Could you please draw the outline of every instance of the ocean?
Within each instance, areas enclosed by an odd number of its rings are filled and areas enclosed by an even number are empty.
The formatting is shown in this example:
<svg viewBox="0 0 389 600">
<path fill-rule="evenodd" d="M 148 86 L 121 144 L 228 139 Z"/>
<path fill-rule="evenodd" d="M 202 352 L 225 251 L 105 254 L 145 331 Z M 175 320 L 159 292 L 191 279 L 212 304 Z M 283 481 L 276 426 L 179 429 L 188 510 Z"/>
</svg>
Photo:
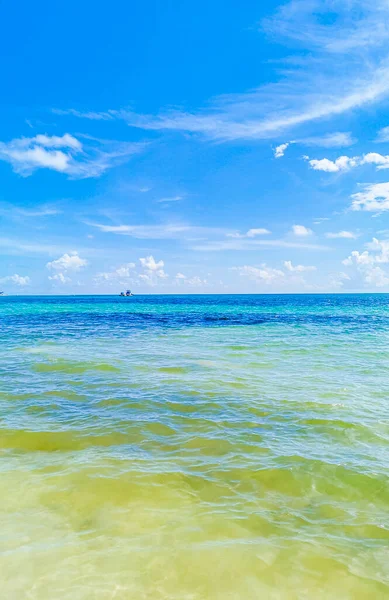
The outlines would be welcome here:
<svg viewBox="0 0 389 600">
<path fill-rule="evenodd" d="M 2 597 L 8 600 L 259 600 L 353 600 L 389 598 L 389 294 L 356 295 L 138 296 L 127 298 L 108 296 L 0 297 L 0 574 Z"/>
</svg>

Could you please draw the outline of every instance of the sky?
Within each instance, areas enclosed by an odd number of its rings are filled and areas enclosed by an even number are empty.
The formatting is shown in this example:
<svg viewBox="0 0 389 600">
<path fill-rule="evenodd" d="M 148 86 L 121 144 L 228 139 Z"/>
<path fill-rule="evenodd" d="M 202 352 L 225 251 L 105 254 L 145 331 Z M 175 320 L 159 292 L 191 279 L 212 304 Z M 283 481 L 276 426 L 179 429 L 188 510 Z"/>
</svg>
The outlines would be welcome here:
<svg viewBox="0 0 389 600">
<path fill-rule="evenodd" d="M 0 126 L 0 289 L 7 294 L 117 294 L 129 288 L 135 293 L 266 293 L 389 292 L 389 0 L 324 0 L 258 1 L 200 0 L 194 2 L 147 0 L 89 0 L 58 3 L 47 0 L 23 1 L 2 6 L 0 24 L 0 50 L 3 57 Z"/>
</svg>

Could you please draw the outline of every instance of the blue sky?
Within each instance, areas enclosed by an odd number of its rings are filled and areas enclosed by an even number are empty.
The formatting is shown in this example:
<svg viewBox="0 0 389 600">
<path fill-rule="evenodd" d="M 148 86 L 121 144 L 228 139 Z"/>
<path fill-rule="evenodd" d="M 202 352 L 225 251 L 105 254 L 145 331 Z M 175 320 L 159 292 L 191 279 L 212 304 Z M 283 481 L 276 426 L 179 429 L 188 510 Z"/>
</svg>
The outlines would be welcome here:
<svg viewBox="0 0 389 600">
<path fill-rule="evenodd" d="M 389 6 L 387 1 L 293 0 L 289 2 L 187 2 L 131 1 L 56 3 L 41 0 L 9 4 L 2 9 L 0 44 L 3 57 L 2 74 L 0 157 L 0 288 L 7 293 L 117 293 L 129 287 L 137 293 L 315 292 L 389 291 Z"/>
</svg>

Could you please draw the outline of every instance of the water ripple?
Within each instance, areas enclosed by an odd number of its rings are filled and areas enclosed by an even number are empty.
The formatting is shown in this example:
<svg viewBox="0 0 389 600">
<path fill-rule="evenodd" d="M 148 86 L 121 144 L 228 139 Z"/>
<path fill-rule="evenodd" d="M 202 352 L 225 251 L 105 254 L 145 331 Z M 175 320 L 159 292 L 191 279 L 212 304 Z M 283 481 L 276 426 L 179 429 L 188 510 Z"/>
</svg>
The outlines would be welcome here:
<svg viewBox="0 0 389 600">
<path fill-rule="evenodd" d="M 216 600 L 265 598 L 272 600 L 385 599 L 389 597 L 388 467 L 389 463 L 389 297 L 385 295 L 161 297 L 0 298 L 0 444 L 2 488 L 0 499 L 1 554 L 0 559 L 4 598 L 41 600 L 138 599 Z"/>
</svg>

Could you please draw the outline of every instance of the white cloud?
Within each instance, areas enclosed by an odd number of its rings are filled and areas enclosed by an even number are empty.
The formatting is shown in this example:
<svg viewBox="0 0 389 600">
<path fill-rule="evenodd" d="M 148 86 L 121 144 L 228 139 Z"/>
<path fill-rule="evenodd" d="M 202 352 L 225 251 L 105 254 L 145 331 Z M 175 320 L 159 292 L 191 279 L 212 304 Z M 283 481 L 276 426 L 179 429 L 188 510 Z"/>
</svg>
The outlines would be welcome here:
<svg viewBox="0 0 389 600">
<path fill-rule="evenodd" d="M 383 182 L 385 183 L 369 184 L 364 185 L 362 191 L 356 193 L 351 196 L 352 200 L 351 209 L 357 211 L 361 210 L 362 211 L 379 212 L 389 210 L 389 182 Z"/>
<path fill-rule="evenodd" d="M 371 242 L 366 243 L 366 248 L 371 251 L 378 253 L 377 256 L 377 262 L 389 262 L 389 240 L 380 240 L 374 237 Z"/>
<path fill-rule="evenodd" d="M 70 156 L 59 150 L 50 150 L 37 146 L 30 148 L 20 150 L 15 147 L 0 145 L 0 159 L 6 160 L 12 164 L 15 171 L 21 174 L 30 174 L 34 169 L 44 167 L 58 171 L 65 172 L 69 167 Z"/>
<path fill-rule="evenodd" d="M 305 280 L 303 274 L 307 272 L 312 272 L 316 271 L 316 266 L 293 265 L 291 261 L 284 261 L 285 271 L 278 268 L 271 267 L 264 263 L 258 266 L 245 265 L 240 267 L 232 267 L 232 270 L 238 272 L 240 276 L 245 277 L 257 283 L 277 289 L 302 289 L 311 290 L 316 287 Z"/>
<path fill-rule="evenodd" d="M 186 279 L 185 283 L 193 287 L 198 287 L 206 285 L 208 283 L 206 279 L 203 279 L 199 278 L 201 277 L 196 276 Z"/>
<path fill-rule="evenodd" d="M 365 154 L 361 160 L 361 164 L 373 164 L 377 165 L 377 170 L 385 169 L 389 168 L 389 155 L 383 155 L 373 152 L 369 153 Z"/>
<path fill-rule="evenodd" d="M 343 260 L 343 264 L 348 267 L 354 266 L 363 276 L 365 283 L 377 287 L 384 287 L 389 285 L 389 274 L 380 265 L 389 264 L 389 240 L 380 240 L 373 238 L 372 242 L 364 246 L 368 249 L 362 252 L 354 250 L 349 257 Z"/>
<path fill-rule="evenodd" d="M 77 271 L 86 266 L 87 266 L 88 262 L 87 260 L 80 257 L 77 252 L 73 252 L 69 254 L 67 252 L 59 258 L 53 261 L 47 263 L 46 266 L 49 270 L 62 271 L 66 271 L 70 270 L 73 271 Z"/>
<path fill-rule="evenodd" d="M 175 277 L 175 278 L 179 280 L 184 280 L 188 278 L 184 275 L 185 274 L 180 273 L 177 273 Z"/>
<path fill-rule="evenodd" d="M 16 172 L 26 175 L 31 174 L 35 169 L 44 167 L 58 171 L 65 172 L 69 167 L 69 162 L 72 156 L 72 152 L 78 152 L 83 148 L 78 140 L 69 134 L 62 136 L 54 136 L 40 135 L 30 138 L 21 138 L 12 140 L 8 143 L 0 142 L 0 159 L 10 162 Z M 69 152 L 67 153 L 57 148 L 65 149 Z"/>
<path fill-rule="evenodd" d="M 344 172 L 361 165 L 372 164 L 376 166 L 377 170 L 380 170 L 389 168 L 389 156 L 373 152 L 371 152 L 361 156 L 350 157 L 346 156 L 340 156 L 334 161 L 326 158 L 320 159 L 311 159 L 307 156 L 303 156 L 307 160 L 313 169 L 326 172 Z"/>
<path fill-rule="evenodd" d="M 389 276 L 381 267 L 375 266 L 366 271 L 365 276 L 365 281 L 367 284 L 371 284 L 377 287 L 384 287 L 389 285 Z"/>
<path fill-rule="evenodd" d="M 13 274 L 15 275 L 8 276 L 1 278 L 0 277 L 0 282 L 5 283 L 9 283 L 14 284 L 21 287 L 24 287 L 30 284 L 31 281 L 29 276 L 21 276 L 17 274 Z"/>
<path fill-rule="evenodd" d="M 166 279 L 168 277 L 163 268 L 164 266 L 164 260 L 156 261 L 152 255 L 144 258 L 140 258 L 139 261 L 141 265 L 145 272 L 139 276 L 143 280 L 151 285 L 155 285 L 156 278 L 162 279 Z"/>
<path fill-rule="evenodd" d="M 346 171 L 353 167 L 357 166 L 358 162 L 358 157 L 352 157 L 342 156 L 333 161 L 326 158 L 318 160 L 316 159 L 311 159 L 307 156 L 303 157 L 308 161 L 311 167 L 315 170 L 323 171 L 328 172 L 333 172 Z"/>
<path fill-rule="evenodd" d="M 379 142 L 388 142 L 389 140 L 389 126 L 387 126 L 379 130 L 376 141 Z"/>
<path fill-rule="evenodd" d="M 48 148 L 70 148 L 76 150 L 81 150 L 82 146 L 80 142 L 76 138 L 71 135 L 66 133 L 62 136 L 49 136 L 45 134 L 39 134 L 32 138 L 22 138 L 25 142 L 27 147 L 35 143 L 41 146 Z"/>
<path fill-rule="evenodd" d="M 135 263 L 128 263 L 125 265 L 123 265 L 117 269 L 116 270 L 117 275 L 120 277 L 127 278 L 131 276 L 131 270 L 135 268 Z"/>
<path fill-rule="evenodd" d="M 325 237 L 329 239 L 355 239 L 359 236 L 353 232 L 347 231 L 342 230 L 344 231 L 334 232 L 329 232 L 325 233 Z"/>
<path fill-rule="evenodd" d="M 352 251 L 351 255 L 342 261 L 342 264 L 346 266 L 351 266 L 354 264 L 358 265 L 365 264 L 370 264 L 374 262 L 373 257 L 371 257 L 367 251 L 365 251 L 361 253 L 360 252 L 355 250 L 356 251 Z"/>
<path fill-rule="evenodd" d="M 354 250 L 349 257 L 343 261 L 343 265 L 349 266 L 353 264 L 360 265 L 382 264 L 389 263 L 389 240 L 379 240 L 374 237 L 372 241 L 364 246 L 368 249 L 362 252 Z"/>
<path fill-rule="evenodd" d="M 152 278 L 150 274 L 141 274 L 140 273 L 139 278 L 141 281 L 150 285 L 155 285 Z"/>
<path fill-rule="evenodd" d="M 361 184 L 362 191 L 355 193 L 351 195 L 352 202 L 351 209 L 355 211 L 381 212 L 389 209 L 389 182 L 376 183 Z M 375 153 L 369 153 L 361 157 L 355 157 L 351 159 L 347 157 L 339 157 L 346 160 L 342 163 L 345 167 L 341 167 L 337 161 L 328 161 L 328 159 L 323 159 L 319 161 L 308 161 L 317 165 L 312 168 L 318 168 L 325 171 L 337 171 L 347 169 L 360 164 L 376 164 L 378 169 L 389 168 L 389 155 L 386 156 Z M 348 232 L 341 232 L 337 237 L 351 237 Z M 336 237 L 332 234 L 327 234 L 327 237 Z"/>
<path fill-rule="evenodd" d="M 312 230 L 302 225 L 293 225 L 292 228 L 292 233 L 296 236 L 303 237 L 312 235 Z"/>
<path fill-rule="evenodd" d="M 275 158 L 279 158 L 283 157 L 287 148 L 289 147 L 290 143 L 291 142 L 287 142 L 279 145 L 275 148 L 274 153 Z"/>
<path fill-rule="evenodd" d="M 286 261 L 285 260 L 284 265 L 287 270 L 291 272 L 297 272 L 299 273 L 304 272 L 315 271 L 317 270 L 316 266 L 293 265 L 291 261 Z"/>
<path fill-rule="evenodd" d="M 241 267 L 233 267 L 232 269 L 238 272 L 242 276 L 246 276 L 252 280 L 264 282 L 266 284 L 274 283 L 275 281 L 279 281 L 283 279 L 285 275 L 283 271 L 268 266 L 264 264 L 259 267 L 256 267 L 245 265 Z"/>
<path fill-rule="evenodd" d="M 128 143 L 100 140 L 86 136 L 82 136 L 87 143 L 82 143 L 72 135 L 67 133 L 62 136 L 49 136 L 43 133 L 31 138 L 19 138 L 6 142 L 0 142 L 0 159 L 10 163 L 15 172 L 24 176 L 30 176 L 36 169 L 45 168 L 66 174 L 73 178 L 79 178 L 98 177 L 108 169 L 127 160 L 133 154 L 139 152 L 146 146 L 141 143 Z"/>
<path fill-rule="evenodd" d="M 142 266 L 144 268 L 151 271 L 157 271 L 162 268 L 164 267 L 164 263 L 162 260 L 157 262 L 155 260 L 153 256 L 152 255 L 145 258 L 141 258 L 139 259 Z"/>
<path fill-rule="evenodd" d="M 123 282 L 124 284 L 134 277 L 135 263 L 130 262 L 122 265 L 117 268 L 107 272 L 100 272 L 96 274 L 95 281 L 97 283 L 106 282 L 110 282 L 114 284 Z"/>
<path fill-rule="evenodd" d="M 330 275 L 328 284 L 330 289 L 340 289 L 344 287 L 344 283 L 347 281 L 351 280 L 350 276 L 344 272 L 340 272 L 335 274 Z"/>
<path fill-rule="evenodd" d="M 131 284 L 136 285 L 143 283 L 152 286 L 156 286 L 160 281 L 169 278 L 164 269 L 164 260 L 156 261 L 152 254 L 150 256 L 139 258 L 140 267 L 140 271 L 136 269 L 136 264 L 132 262 L 126 263 L 118 267 L 106 272 L 99 272 L 94 279 L 95 285 L 104 285 L 102 284 L 116 285 L 121 284 L 126 285 Z M 187 280 L 185 276 L 180 273 L 176 275 L 175 280 Z"/>
<path fill-rule="evenodd" d="M 57 282 L 61 284 L 64 284 L 71 283 L 71 279 L 68 277 L 62 272 L 58 272 L 52 276 L 49 276 L 49 280 Z"/>
<path fill-rule="evenodd" d="M 261 235 L 265 235 L 272 234 L 270 233 L 272 232 L 265 228 L 253 228 L 248 230 L 245 234 L 242 234 L 237 232 L 231 233 L 227 233 L 226 236 L 232 238 L 240 239 L 245 238 L 254 238 L 257 236 Z"/>
<path fill-rule="evenodd" d="M 258 235 L 267 235 L 271 233 L 268 229 L 262 228 L 252 228 L 247 231 L 246 236 L 248 238 L 252 238 L 257 236 Z"/>
</svg>

